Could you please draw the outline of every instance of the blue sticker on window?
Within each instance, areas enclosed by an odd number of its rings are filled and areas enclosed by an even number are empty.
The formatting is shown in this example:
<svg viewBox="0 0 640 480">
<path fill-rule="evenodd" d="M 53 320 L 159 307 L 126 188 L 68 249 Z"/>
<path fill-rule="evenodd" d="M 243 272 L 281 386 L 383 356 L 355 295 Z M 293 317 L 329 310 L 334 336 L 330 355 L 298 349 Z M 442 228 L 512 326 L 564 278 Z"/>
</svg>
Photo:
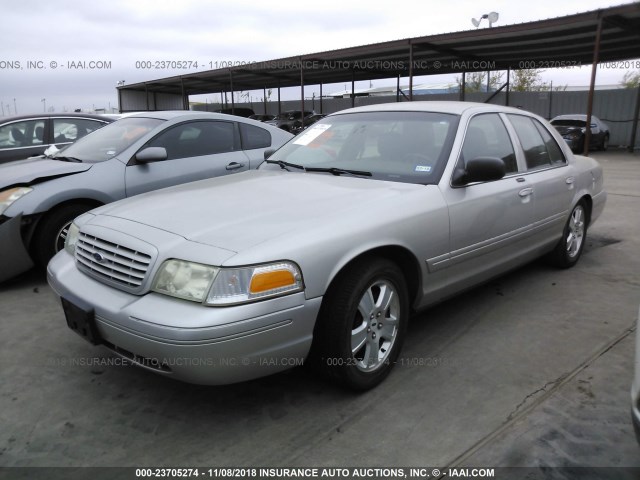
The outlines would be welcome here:
<svg viewBox="0 0 640 480">
<path fill-rule="evenodd" d="M 426 166 L 418 165 L 415 167 L 415 171 L 418 172 L 423 172 L 430 173 L 432 168 L 431 166 Z"/>
</svg>

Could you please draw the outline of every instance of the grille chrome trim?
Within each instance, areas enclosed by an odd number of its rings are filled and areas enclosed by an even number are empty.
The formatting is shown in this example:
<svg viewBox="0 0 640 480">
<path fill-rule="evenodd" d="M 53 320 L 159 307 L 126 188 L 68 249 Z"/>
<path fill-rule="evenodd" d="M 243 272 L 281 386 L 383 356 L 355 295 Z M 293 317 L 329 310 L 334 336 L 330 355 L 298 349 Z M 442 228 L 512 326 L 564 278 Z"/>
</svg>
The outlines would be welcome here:
<svg viewBox="0 0 640 480">
<path fill-rule="evenodd" d="M 76 245 L 75 257 L 79 268 L 96 279 L 128 291 L 137 292 L 142 288 L 153 259 L 151 254 L 83 232 L 80 232 L 78 241 Z"/>
</svg>

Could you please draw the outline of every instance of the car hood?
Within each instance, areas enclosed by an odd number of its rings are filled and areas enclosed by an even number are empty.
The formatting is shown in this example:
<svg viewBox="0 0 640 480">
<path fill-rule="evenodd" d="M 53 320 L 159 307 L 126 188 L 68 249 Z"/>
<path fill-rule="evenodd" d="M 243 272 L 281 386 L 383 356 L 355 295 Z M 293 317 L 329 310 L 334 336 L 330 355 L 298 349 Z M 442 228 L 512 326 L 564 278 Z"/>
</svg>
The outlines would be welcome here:
<svg viewBox="0 0 640 480">
<path fill-rule="evenodd" d="M 31 159 L 15 161 L 0 165 L 0 189 L 15 185 L 30 185 L 51 179 L 83 172 L 91 168 L 91 164 L 66 162 L 58 160 L 37 157 Z"/>
<path fill-rule="evenodd" d="M 382 181 L 352 177 L 321 174 L 253 170 L 242 173 L 190 183 L 152 192 L 101 207 L 93 213 L 116 217 L 137 222 L 179 235 L 189 240 L 237 252 L 276 238 L 292 231 L 303 231 L 316 227 L 320 223 L 328 224 L 333 216 L 351 211 L 356 215 L 364 208 L 369 209 L 373 200 L 378 203 L 387 201 L 393 197 L 425 188 L 421 185 Z"/>
</svg>

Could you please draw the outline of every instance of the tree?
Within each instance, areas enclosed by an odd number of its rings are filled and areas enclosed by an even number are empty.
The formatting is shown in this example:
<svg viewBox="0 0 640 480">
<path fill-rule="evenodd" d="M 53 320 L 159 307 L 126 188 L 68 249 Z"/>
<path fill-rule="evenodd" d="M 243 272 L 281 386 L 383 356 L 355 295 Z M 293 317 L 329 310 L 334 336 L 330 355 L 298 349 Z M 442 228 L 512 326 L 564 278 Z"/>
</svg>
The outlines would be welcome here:
<svg viewBox="0 0 640 480">
<path fill-rule="evenodd" d="M 512 76 L 510 88 L 511 91 L 538 91 L 549 90 L 550 86 L 542 80 L 541 74 L 545 71 L 538 69 L 524 69 L 522 70 L 515 70 L 512 72 Z"/>
<path fill-rule="evenodd" d="M 487 72 L 473 72 L 465 74 L 465 93 L 486 92 L 486 84 Z M 502 87 L 504 73 L 502 72 L 495 72 L 490 74 L 489 79 L 489 90 L 497 90 L 501 85 Z M 461 88 L 462 80 L 462 76 L 455 78 L 459 88 Z"/>
<path fill-rule="evenodd" d="M 263 94 L 263 96 L 261 99 L 262 102 L 266 102 L 264 101 L 271 102 L 272 90 L 270 87 L 266 92 L 266 99 Z"/>
<path fill-rule="evenodd" d="M 630 70 L 625 73 L 621 82 L 620 83 L 624 88 L 633 89 L 640 87 L 640 70 L 634 72 Z"/>
</svg>

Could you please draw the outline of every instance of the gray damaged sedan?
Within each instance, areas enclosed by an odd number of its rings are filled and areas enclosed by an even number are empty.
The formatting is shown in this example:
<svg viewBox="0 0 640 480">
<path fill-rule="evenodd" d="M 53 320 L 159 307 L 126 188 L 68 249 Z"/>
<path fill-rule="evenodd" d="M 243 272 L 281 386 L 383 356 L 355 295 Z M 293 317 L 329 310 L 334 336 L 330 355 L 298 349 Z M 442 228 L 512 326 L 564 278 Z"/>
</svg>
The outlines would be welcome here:
<svg viewBox="0 0 640 480">
<path fill-rule="evenodd" d="M 228 384 L 274 373 L 308 361 L 349 388 L 363 391 L 380 383 L 395 365 L 403 342 L 410 314 L 541 256 L 564 268 L 573 266 L 581 256 L 588 227 L 600 216 L 605 204 L 602 169 L 593 158 L 574 156 L 557 132 L 546 121 L 525 111 L 491 105 L 451 102 L 413 102 L 354 108 L 326 117 L 276 151 L 258 170 L 170 188 L 101 207 L 74 220 L 63 250 L 48 265 L 48 282 L 61 298 L 68 326 L 94 345 L 103 345 L 134 363 L 168 377 L 201 384 Z"/>
<path fill-rule="evenodd" d="M 68 228 L 75 217 L 97 206 L 159 188 L 255 168 L 261 163 L 266 149 L 283 145 L 292 135 L 274 127 L 250 120 L 221 114 L 181 111 L 133 114 L 90 134 L 50 157 L 25 160 L 0 165 L 0 283 L 28 269 L 36 262 L 44 267 L 53 255 L 63 247 Z"/>
</svg>

